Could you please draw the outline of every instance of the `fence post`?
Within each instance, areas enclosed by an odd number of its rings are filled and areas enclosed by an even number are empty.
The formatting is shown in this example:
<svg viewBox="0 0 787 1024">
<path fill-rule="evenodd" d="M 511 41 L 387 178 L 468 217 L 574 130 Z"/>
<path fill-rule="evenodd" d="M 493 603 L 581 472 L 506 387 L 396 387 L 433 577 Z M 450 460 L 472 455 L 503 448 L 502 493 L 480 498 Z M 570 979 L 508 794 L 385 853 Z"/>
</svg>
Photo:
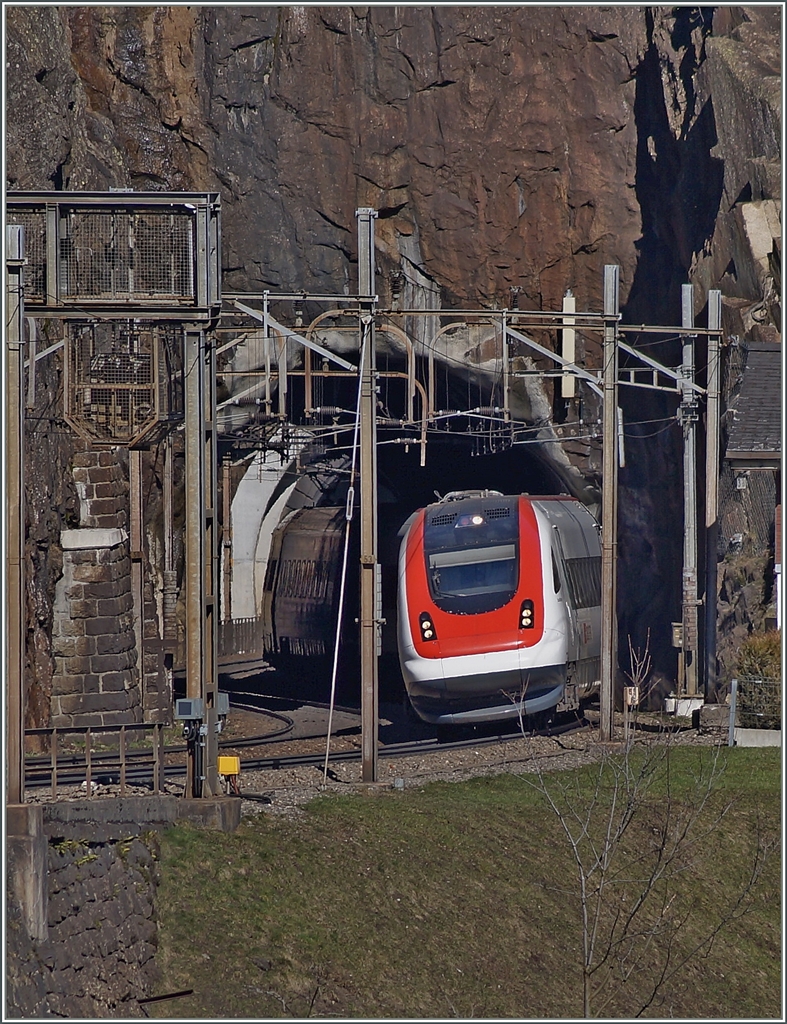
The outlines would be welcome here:
<svg viewBox="0 0 787 1024">
<path fill-rule="evenodd" d="M 736 710 L 738 681 L 736 677 L 731 680 L 730 707 L 728 741 L 728 747 L 732 747 L 736 744 L 734 737 Z"/>
</svg>

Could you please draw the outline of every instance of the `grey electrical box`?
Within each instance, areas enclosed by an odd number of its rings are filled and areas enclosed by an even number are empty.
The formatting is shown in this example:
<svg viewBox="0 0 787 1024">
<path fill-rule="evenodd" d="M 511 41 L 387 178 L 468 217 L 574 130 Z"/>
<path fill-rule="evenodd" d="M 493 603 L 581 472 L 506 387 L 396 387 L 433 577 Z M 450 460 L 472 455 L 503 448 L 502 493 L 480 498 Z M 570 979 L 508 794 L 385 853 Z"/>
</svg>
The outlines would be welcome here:
<svg viewBox="0 0 787 1024">
<path fill-rule="evenodd" d="M 225 716 L 229 714 L 230 709 L 229 696 L 228 692 L 222 691 L 217 691 L 217 714 L 220 716 Z"/>
<path fill-rule="evenodd" d="M 202 698 L 182 698 L 175 701 L 175 718 L 179 720 L 201 720 L 204 716 L 204 704 Z"/>
</svg>

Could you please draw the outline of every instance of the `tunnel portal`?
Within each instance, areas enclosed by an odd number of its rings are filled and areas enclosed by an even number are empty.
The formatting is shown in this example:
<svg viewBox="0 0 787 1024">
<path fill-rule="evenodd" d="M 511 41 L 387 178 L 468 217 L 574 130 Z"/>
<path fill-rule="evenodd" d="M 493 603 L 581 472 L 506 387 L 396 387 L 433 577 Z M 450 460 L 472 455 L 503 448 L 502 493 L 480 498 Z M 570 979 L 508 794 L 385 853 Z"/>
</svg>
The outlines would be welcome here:
<svg viewBox="0 0 787 1024">
<path fill-rule="evenodd" d="M 276 671 L 267 675 L 264 684 L 283 697 L 324 702 L 329 701 L 342 570 L 344 522 L 352 458 L 344 445 L 317 452 L 303 451 L 299 476 L 292 467 L 268 499 L 269 514 L 282 508 L 271 531 L 266 560 L 261 616 L 266 658 Z M 505 494 L 568 494 L 568 485 L 559 468 L 534 444 L 512 445 L 501 451 L 486 451 L 475 435 L 453 431 L 429 439 L 425 465 L 420 465 L 420 446 L 381 436 L 378 442 L 378 558 L 381 568 L 383 626 L 380 659 L 380 700 L 398 702 L 405 697 L 396 648 L 399 531 L 413 512 L 453 490 L 495 490 Z M 358 481 L 350 533 L 342 623 L 340 633 L 336 699 L 341 706 L 358 708 L 360 700 L 359 648 L 358 644 L 360 525 Z M 329 510 L 336 510 L 329 520 L 324 514 Z"/>
</svg>

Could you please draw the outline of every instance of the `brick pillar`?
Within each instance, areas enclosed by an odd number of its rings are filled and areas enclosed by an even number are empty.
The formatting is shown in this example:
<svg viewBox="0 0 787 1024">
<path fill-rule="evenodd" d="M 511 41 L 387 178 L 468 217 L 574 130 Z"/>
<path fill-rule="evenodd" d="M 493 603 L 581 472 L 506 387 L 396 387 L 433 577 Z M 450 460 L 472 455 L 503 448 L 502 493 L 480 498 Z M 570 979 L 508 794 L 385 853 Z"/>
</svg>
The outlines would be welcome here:
<svg viewBox="0 0 787 1024">
<path fill-rule="evenodd" d="M 141 720 L 140 686 L 136 646 L 127 523 L 128 485 L 124 450 L 83 451 L 74 454 L 74 478 L 80 498 L 80 528 L 62 531 L 63 573 L 55 592 L 52 641 L 55 666 L 52 688 L 51 725 L 60 727 L 127 724 Z"/>
<path fill-rule="evenodd" d="M 51 724 L 57 727 L 126 724 L 141 720 L 140 696 L 132 605 L 130 564 L 125 529 L 70 529 L 61 533 L 63 553 L 63 575 L 56 589 L 53 631 L 53 649 L 55 664 L 52 692 Z"/>
</svg>

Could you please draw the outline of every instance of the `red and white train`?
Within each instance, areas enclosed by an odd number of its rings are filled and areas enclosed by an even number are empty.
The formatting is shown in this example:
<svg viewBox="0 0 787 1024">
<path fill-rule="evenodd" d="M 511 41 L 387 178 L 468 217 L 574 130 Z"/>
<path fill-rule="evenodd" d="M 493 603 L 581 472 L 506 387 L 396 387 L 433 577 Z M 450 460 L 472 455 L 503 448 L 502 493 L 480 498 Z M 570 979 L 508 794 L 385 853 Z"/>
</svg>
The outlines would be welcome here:
<svg viewBox="0 0 787 1024">
<path fill-rule="evenodd" d="M 414 513 L 402 527 L 398 574 L 398 648 L 401 668 L 409 700 L 420 719 L 440 725 L 470 724 L 573 709 L 599 685 L 601 616 L 600 601 L 601 565 L 599 527 L 591 512 L 576 499 L 566 496 L 507 496 L 495 491 L 456 491 Z"/>
</svg>

